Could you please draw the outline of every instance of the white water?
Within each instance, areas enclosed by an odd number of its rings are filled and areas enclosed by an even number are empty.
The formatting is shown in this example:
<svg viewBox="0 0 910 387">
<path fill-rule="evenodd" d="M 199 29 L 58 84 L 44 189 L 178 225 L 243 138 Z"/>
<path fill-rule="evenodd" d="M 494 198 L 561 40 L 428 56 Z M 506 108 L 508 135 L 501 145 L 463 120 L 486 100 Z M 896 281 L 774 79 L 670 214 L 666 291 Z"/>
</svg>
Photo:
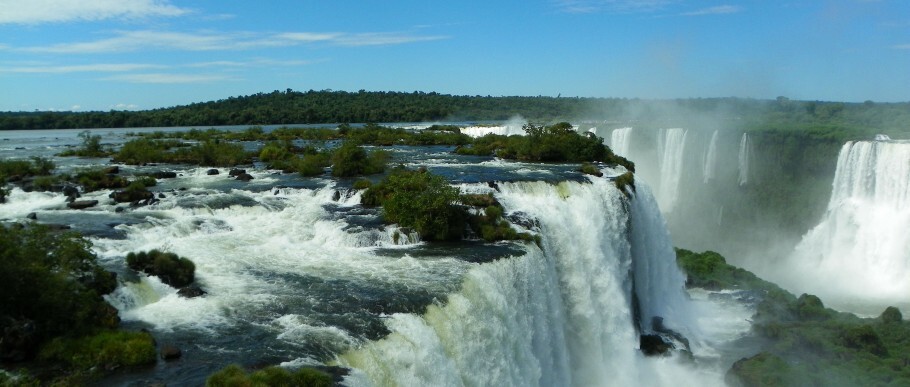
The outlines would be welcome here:
<svg viewBox="0 0 910 387">
<path fill-rule="evenodd" d="M 739 185 L 741 186 L 749 183 L 750 165 L 752 154 L 752 145 L 751 140 L 748 135 L 748 133 L 743 133 L 740 143 L 739 156 L 738 155 L 739 175 Z"/>
<path fill-rule="evenodd" d="M 719 131 L 715 130 L 712 135 L 704 158 L 703 175 L 703 182 L 707 184 L 717 177 L 717 146 Z"/>
<path fill-rule="evenodd" d="M 391 335 L 338 357 L 339 364 L 356 368 L 346 382 L 352 385 L 515 386 L 684 385 L 723 385 L 720 370 L 701 369 L 695 363 L 683 364 L 678 357 L 646 358 L 638 350 L 638 336 L 632 310 L 633 283 L 638 292 L 644 321 L 655 315 L 665 316 L 668 327 L 687 333 L 694 332 L 679 270 L 660 215 L 644 184 L 627 210 L 624 196 L 606 179 L 596 179 L 593 184 L 563 183 L 552 185 L 540 182 L 500 184 L 498 198 L 507 210 L 528 213 L 540 222 L 541 248 L 530 244 L 525 255 L 474 266 L 467 274 L 460 291 L 449 296 L 446 304 L 432 305 L 424 315 L 394 314 L 387 322 Z"/>
<path fill-rule="evenodd" d="M 630 146 L 632 134 L 632 127 L 627 127 L 625 128 L 621 128 L 613 129 L 611 133 L 611 141 L 610 146 L 614 153 L 621 156 L 628 156 L 630 151 Z"/>
<path fill-rule="evenodd" d="M 461 128 L 461 133 L 462 133 L 475 138 L 490 134 L 510 136 L 513 135 L 524 135 L 526 134 L 523 128 L 528 122 L 522 117 L 517 116 L 512 118 L 507 122 L 502 125 L 496 126 L 470 126 Z"/>
<path fill-rule="evenodd" d="M 680 128 L 663 129 L 658 137 L 658 152 L 660 172 L 660 182 L 657 200 L 659 202 L 661 211 L 666 214 L 672 212 L 676 205 L 678 198 L 681 179 L 684 168 L 683 164 L 684 160 L 687 130 Z"/>
<path fill-rule="evenodd" d="M 806 234 L 790 259 L 789 271 L 799 270 L 800 277 L 785 276 L 788 287 L 817 294 L 833 304 L 847 305 L 856 303 L 887 304 L 907 304 L 910 300 L 910 240 L 907 236 L 910 229 L 910 143 L 904 142 L 847 142 L 840 151 L 830 203 L 821 223 Z"/>
</svg>

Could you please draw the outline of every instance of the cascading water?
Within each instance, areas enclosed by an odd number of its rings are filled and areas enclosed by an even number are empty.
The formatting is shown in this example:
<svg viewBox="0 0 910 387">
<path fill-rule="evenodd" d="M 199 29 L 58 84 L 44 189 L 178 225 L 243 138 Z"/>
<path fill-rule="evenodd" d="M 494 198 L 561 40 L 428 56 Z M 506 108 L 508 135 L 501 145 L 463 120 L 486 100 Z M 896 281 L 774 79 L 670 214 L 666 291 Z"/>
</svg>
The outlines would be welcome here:
<svg viewBox="0 0 910 387">
<path fill-rule="evenodd" d="M 910 142 L 886 141 L 847 142 L 840 151 L 831 197 L 826 214 L 820 224 L 806 234 L 790 258 L 789 271 L 799 270 L 800 278 L 787 277 L 786 285 L 795 289 L 812 292 L 847 308 L 854 303 L 868 303 L 881 305 L 891 303 L 906 305 L 910 302 L 910 241 L 907 237 L 907 231 L 910 227 Z"/>
<path fill-rule="evenodd" d="M 719 131 L 715 130 L 712 135 L 704 158 L 703 175 L 703 182 L 707 184 L 717 177 L 717 147 Z"/>
<path fill-rule="evenodd" d="M 738 155 L 739 175 L 739 184 L 740 186 L 748 184 L 749 180 L 750 166 L 752 155 L 752 144 L 748 133 L 743 133 L 740 143 L 739 156 Z"/>
<path fill-rule="evenodd" d="M 527 245 L 526 254 L 475 266 L 468 273 L 460 291 L 449 296 L 445 304 L 432 305 L 424 315 L 394 314 L 387 322 L 391 335 L 340 356 L 337 362 L 356 369 L 347 382 L 353 385 L 525 385 L 722 385 L 719 372 L 709 374 L 678 362 L 676 358 L 645 358 L 637 349 L 639 339 L 634 320 L 633 293 L 637 295 L 642 322 L 657 316 L 664 317 L 669 327 L 692 335 L 682 277 L 657 207 L 644 184 L 629 202 L 607 179 L 599 179 L 590 184 L 565 182 L 555 185 L 540 182 L 502 183 L 497 197 L 510 213 L 523 213 L 539 222 L 541 246 Z"/>
<path fill-rule="evenodd" d="M 627 156 L 629 155 L 632 132 L 632 127 L 627 127 L 625 128 L 621 128 L 613 129 L 611 133 L 611 141 L 610 146 L 614 153 L 621 156 Z"/>
<path fill-rule="evenodd" d="M 671 213 L 675 207 L 678 198 L 679 188 L 684 167 L 683 163 L 685 152 L 687 130 L 680 128 L 673 128 L 669 129 L 664 129 L 658 137 L 658 152 L 660 171 L 660 181 L 658 197 L 660 208 L 664 213 Z"/>
</svg>

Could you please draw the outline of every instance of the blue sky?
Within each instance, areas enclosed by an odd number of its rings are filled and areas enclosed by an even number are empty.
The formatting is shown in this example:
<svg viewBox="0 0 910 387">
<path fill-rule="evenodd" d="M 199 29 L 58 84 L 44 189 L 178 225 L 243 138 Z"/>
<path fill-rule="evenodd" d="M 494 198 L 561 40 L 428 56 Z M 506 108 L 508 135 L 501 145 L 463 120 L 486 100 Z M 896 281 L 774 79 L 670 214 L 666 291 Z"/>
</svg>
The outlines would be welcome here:
<svg viewBox="0 0 910 387">
<path fill-rule="evenodd" d="M 0 0 L 0 111 L 150 109 L 277 90 L 434 91 L 449 94 L 486 95 L 526 95 L 641 98 L 738 97 L 849 101 L 910 101 L 910 0 L 784 0 L 780 1 L 636 0 L 414 1 L 68 0 Z"/>
</svg>

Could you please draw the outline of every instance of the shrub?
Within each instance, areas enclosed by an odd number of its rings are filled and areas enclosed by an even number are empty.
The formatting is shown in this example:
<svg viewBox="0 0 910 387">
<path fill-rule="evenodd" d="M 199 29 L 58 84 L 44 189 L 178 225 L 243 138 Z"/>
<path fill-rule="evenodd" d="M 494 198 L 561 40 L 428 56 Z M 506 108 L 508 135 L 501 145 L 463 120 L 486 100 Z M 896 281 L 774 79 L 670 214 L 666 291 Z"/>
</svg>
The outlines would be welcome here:
<svg viewBox="0 0 910 387">
<path fill-rule="evenodd" d="M 93 169 L 83 170 L 77 173 L 74 179 L 76 183 L 82 185 L 86 192 L 96 191 L 102 189 L 115 189 L 128 187 L 130 183 L 126 178 L 112 174 L 106 173 L 104 169 L 98 168 Z"/>
<path fill-rule="evenodd" d="M 150 275 L 158 276 L 162 282 L 174 287 L 179 288 L 187 286 L 194 281 L 194 275 L 195 265 L 188 259 L 180 257 L 173 253 L 166 253 L 154 249 L 148 252 L 129 253 L 126 257 L 127 264 L 131 269 L 144 272 Z"/>
<path fill-rule="evenodd" d="M 41 360 L 65 363 L 74 368 L 86 370 L 96 367 L 107 370 L 111 370 L 123 366 L 136 366 L 154 364 L 156 360 L 155 340 L 148 332 L 108 331 L 103 331 L 93 335 L 77 338 L 56 338 L 43 348 L 39 356 Z"/>
<path fill-rule="evenodd" d="M 614 183 L 619 190 L 625 194 L 630 194 L 626 189 L 627 187 L 631 188 L 631 192 L 635 192 L 634 174 L 630 172 L 627 172 L 615 178 Z"/>
<path fill-rule="evenodd" d="M 109 196 L 119 203 L 132 202 L 143 200 L 147 200 L 153 198 L 153 194 L 149 191 L 147 189 L 142 179 L 131 182 L 124 190 L 113 192 Z M 155 178 L 151 178 L 152 182 L 154 182 Z"/>
<path fill-rule="evenodd" d="M 361 198 L 365 205 L 381 205 L 383 217 L 387 222 L 396 223 L 403 227 L 414 228 L 425 240 L 447 240 L 461 238 L 465 222 L 464 212 L 453 204 L 458 200 L 459 190 L 451 186 L 440 176 L 432 174 L 424 170 L 414 171 L 397 169 L 381 182 L 368 189 Z"/>
<path fill-rule="evenodd" d="M 334 151 L 331 158 L 332 162 L 332 175 L 338 177 L 346 177 L 375 174 L 383 172 L 389 157 L 388 153 L 383 151 L 375 151 L 368 153 L 362 148 L 353 142 L 345 142 L 343 145 Z"/>
<path fill-rule="evenodd" d="M 5 336 L 8 329 L 12 329 L 21 322 L 30 322 L 34 333 L 34 341 L 23 346 L 16 347 L 15 340 L 0 336 L 0 358 L 11 356 L 12 352 L 18 352 L 26 358 L 33 354 L 38 345 L 45 340 L 62 335 L 77 335 L 90 332 L 100 327 L 113 328 L 119 323 L 116 310 L 100 297 L 116 288 L 116 278 L 97 264 L 97 257 L 91 252 L 89 242 L 75 234 L 65 233 L 52 233 L 44 226 L 32 225 L 27 227 L 10 227 L 0 226 L 0 283 L 4 284 L 0 295 L 0 334 Z"/>
<path fill-rule="evenodd" d="M 78 134 L 78 137 L 82 139 L 82 145 L 80 148 L 73 150 L 67 150 L 57 155 L 60 156 L 69 156 L 92 157 L 106 157 L 111 153 L 105 150 L 104 150 L 100 142 L 102 137 L 99 135 L 92 135 L 89 130 L 84 130 Z"/>
<path fill-rule="evenodd" d="M 315 154 L 308 154 L 296 160 L 295 163 L 296 170 L 303 176 L 307 177 L 320 175 L 325 172 L 325 168 L 332 164 L 328 155 L 324 153 L 317 153 Z"/>
<path fill-rule="evenodd" d="M 370 188 L 372 186 L 372 182 L 370 180 L 364 179 L 357 179 L 353 184 L 352 188 L 357 190 L 361 190 Z"/>
<path fill-rule="evenodd" d="M 579 169 L 579 172 L 586 174 L 591 175 L 598 177 L 604 176 L 603 175 L 603 174 L 597 166 L 586 162 L 581 165 Z"/>
<path fill-rule="evenodd" d="M 51 160 L 40 157 L 32 157 L 31 161 L 27 160 L 4 160 L 0 161 L 0 179 L 21 178 L 33 176 L 43 176 L 50 175 L 55 168 L 55 164 Z"/>
<path fill-rule="evenodd" d="M 903 321 L 902 315 L 899 309 L 892 306 L 888 306 L 885 310 L 880 316 L 879 318 L 882 322 L 887 323 L 899 323 Z"/>
<path fill-rule="evenodd" d="M 299 386 L 326 387 L 334 385 L 331 376 L 317 369 L 305 367 L 293 372 L 280 367 L 268 367 L 248 375 L 240 365 L 233 364 L 209 376 L 206 382 L 206 386 L 214 387 L 279 386 Z"/>
</svg>

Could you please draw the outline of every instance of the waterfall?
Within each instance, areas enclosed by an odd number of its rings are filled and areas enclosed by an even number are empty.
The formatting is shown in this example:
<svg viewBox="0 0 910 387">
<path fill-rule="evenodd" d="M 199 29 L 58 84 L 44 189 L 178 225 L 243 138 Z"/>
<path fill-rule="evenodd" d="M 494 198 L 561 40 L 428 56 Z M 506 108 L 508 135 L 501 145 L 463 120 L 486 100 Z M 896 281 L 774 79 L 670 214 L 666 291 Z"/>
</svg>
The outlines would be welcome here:
<svg viewBox="0 0 910 387">
<path fill-rule="evenodd" d="M 708 375 L 678 361 L 678 357 L 646 358 L 637 350 L 639 337 L 634 318 L 633 294 L 637 294 L 642 321 L 651 321 L 651 316 L 663 316 L 672 329 L 688 333 L 687 301 L 684 295 L 683 278 L 675 264 L 675 256 L 657 206 L 643 183 L 630 201 L 605 178 L 589 184 L 566 182 L 555 185 L 539 182 L 503 183 L 497 196 L 509 213 L 523 213 L 539 221 L 540 245 L 528 244 L 525 254 L 478 265 L 469 271 L 459 291 L 450 295 L 445 303 L 431 305 L 424 315 L 394 314 L 387 321 L 391 335 L 339 356 L 338 363 L 355 369 L 345 382 L 351 385 L 529 386 L 666 385 L 722 385 L 720 373 Z"/>
<path fill-rule="evenodd" d="M 743 133 L 740 143 L 739 156 L 739 184 L 740 186 L 748 184 L 750 163 L 752 155 L 752 145 L 751 140 L 748 135 L 748 133 Z"/>
<path fill-rule="evenodd" d="M 791 263 L 802 271 L 804 278 L 791 278 L 790 282 L 796 287 L 843 302 L 910 303 L 910 241 L 907 237 L 907 231 L 910 227 L 910 143 L 893 141 L 861 141 L 845 143 L 840 152 L 830 202 L 821 222 L 804 236 L 791 258 Z"/>
<path fill-rule="evenodd" d="M 717 146 L 719 131 L 715 130 L 712 135 L 704 158 L 703 175 L 703 182 L 707 184 L 716 177 L 717 161 Z"/>
<path fill-rule="evenodd" d="M 621 128 L 613 129 L 611 133 L 611 139 L 610 146 L 614 153 L 623 157 L 629 156 L 632 129 L 630 126 L 625 128 Z"/>
<path fill-rule="evenodd" d="M 683 164 L 685 153 L 685 146 L 687 130 L 680 128 L 673 128 L 669 129 L 664 129 L 658 137 L 658 153 L 660 169 L 660 182 L 658 200 L 662 213 L 671 213 L 675 207 L 678 197 L 682 173 L 684 168 Z"/>
</svg>

